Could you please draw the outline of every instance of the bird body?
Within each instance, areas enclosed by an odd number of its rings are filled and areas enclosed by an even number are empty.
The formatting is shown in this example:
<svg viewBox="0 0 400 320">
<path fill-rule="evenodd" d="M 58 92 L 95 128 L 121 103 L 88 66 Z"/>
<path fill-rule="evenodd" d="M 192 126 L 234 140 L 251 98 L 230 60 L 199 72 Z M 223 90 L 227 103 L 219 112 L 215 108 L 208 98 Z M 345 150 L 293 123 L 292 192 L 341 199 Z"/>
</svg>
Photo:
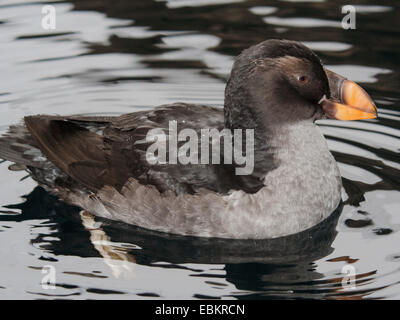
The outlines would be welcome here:
<svg viewBox="0 0 400 320">
<path fill-rule="evenodd" d="M 247 239 L 275 238 L 299 232 L 312 227 L 328 217 L 341 202 L 341 179 L 339 169 L 315 121 L 327 116 L 346 120 L 372 118 L 376 116 L 376 109 L 366 93 L 352 82 L 325 69 L 312 51 L 297 42 L 282 40 L 268 40 L 244 51 L 236 60 L 226 88 L 224 109 L 181 103 L 161 106 L 150 111 L 141 111 L 114 117 L 54 116 L 42 115 L 26 117 L 24 126 L 12 126 L 7 134 L 0 139 L 0 157 L 26 166 L 38 182 L 67 202 L 80 207 L 98 216 L 158 231 L 192 236 Z M 178 131 L 190 129 L 200 137 L 205 129 L 234 131 L 249 130 L 254 133 L 254 143 L 244 142 L 243 150 L 254 153 L 254 163 L 250 174 L 237 174 L 237 169 L 241 167 L 236 161 L 227 161 L 226 146 L 219 149 L 220 162 L 182 164 L 178 161 L 167 163 L 149 162 L 148 151 L 160 130 L 166 134 L 166 138 L 171 144 L 171 120 Z M 214 143 L 221 141 L 208 140 L 208 149 L 213 150 Z M 200 148 L 196 157 L 201 158 L 205 151 Z M 166 160 L 174 158 L 169 148 Z M 186 141 L 176 141 L 181 147 Z"/>
</svg>

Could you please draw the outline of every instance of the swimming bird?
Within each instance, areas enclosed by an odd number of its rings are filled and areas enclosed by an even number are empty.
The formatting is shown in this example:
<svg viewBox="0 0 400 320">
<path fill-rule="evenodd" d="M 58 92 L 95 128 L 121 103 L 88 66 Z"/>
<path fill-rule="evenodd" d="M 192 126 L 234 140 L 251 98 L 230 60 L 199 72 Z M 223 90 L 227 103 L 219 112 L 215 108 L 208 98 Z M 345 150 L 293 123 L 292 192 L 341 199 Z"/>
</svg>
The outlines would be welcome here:
<svg viewBox="0 0 400 320">
<path fill-rule="evenodd" d="M 312 227 L 327 218 L 341 202 L 341 174 L 324 138 L 315 122 L 320 119 L 356 120 L 377 118 L 377 110 L 369 95 L 357 84 L 325 68 L 316 54 L 297 41 L 270 39 L 244 50 L 235 60 L 225 91 L 224 108 L 183 103 L 163 105 L 149 111 L 135 112 L 118 116 L 67 116 L 37 115 L 25 117 L 23 125 L 13 125 L 0 140 L 0 157 L 24 166 L 37 182 L 66 202 L 80 207 L 94 215 L 161 232 L 192 236 L 243 239 L 267 239 L 297 233 Z M 208 163 L 149 162 L 148 151 L 157 139 L 171 140 L 170 122 L 179 130 L 190 129 L 201 136 L 204 129 L 252 131 L 254 139 L 247 150 L 246 140 L 241 147 L 254 154 L 251 173 L 237 175 L 237 169 L 244 165 L 229 160 L 224 152 L 226 145 L 218 150 L 221 161 Z M 167 150 L 167 160 L 177 157 Z M 206 142 L 212 150 L 215 142 L 211 139 Z M 160 130 L 165 133 L 164 139 L 159 135 Z"/>
</svg>

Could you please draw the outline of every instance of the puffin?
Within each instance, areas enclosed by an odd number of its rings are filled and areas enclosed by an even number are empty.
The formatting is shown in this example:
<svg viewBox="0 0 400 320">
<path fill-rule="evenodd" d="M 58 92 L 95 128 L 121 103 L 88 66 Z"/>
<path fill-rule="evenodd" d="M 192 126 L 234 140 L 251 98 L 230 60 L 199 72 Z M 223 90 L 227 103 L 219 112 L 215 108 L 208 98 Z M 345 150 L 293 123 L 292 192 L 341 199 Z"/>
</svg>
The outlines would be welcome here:
<svg viewBox="0 0 400 320">
<path fill-rule="evenodd" d="M 377 108 L 368 94 L 356 83 L 325 68 L 317 55 L 300 42 L 280 39 L 270 39 L 245 49 L 236 58 L 226 85 L 224 108 L 179 102 L 160 106 L 148 111 L 141 111 L 115 116 L 86 116 L 34 115 L 24 117 L 23 123 L 11 126 L 0 139 L 0 158 L 16 163 L 26 169 L 37 183 L 64 201 L 99 217 L 118 221 L 154 231 L 185 236 L 236 239 L 270 239 L 298 233 L 311 228 L 329 217 L 341 203 L 342 185 L 340 171 L 316 122 L 321 119 L 352 120 L 372 119 L 377 117 Z M 185 130 L 203 137 L 205 130 L 232 133 L 231 138 L 204 139 L 197 152 L 186 148 L 183 152 L 192 151 L 191 160 L 202 159 L 207 161 L 176 161 L 176 148 L 167 148 L 174 143 L 182 149 L 189 140 L 175 138 L 177 133 Z M 242 170 L 244 165 L 228 151 L 245 152 L 251 170 Z M 232 148 L 237 139 L 242 145 Z M 223 144 L 220 148 L 213 149 L 217 143 Z M 158 149 L 154 151 L 155 142 L 159 142 Z M 150 158 L 149 150 L 154 150 Z"/>
</svg>

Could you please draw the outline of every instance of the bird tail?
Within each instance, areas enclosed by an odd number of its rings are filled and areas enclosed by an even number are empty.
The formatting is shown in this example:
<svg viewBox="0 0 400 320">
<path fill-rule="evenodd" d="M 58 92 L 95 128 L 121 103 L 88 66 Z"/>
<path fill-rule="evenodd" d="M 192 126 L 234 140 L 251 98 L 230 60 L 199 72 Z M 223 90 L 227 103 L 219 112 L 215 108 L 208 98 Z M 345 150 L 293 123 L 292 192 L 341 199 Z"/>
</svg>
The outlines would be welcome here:
<svg viewBox="0 0 400 320">
<path fill-rule="evenodd" d="M 24 165 L 28 167 L 41 168 L 45 165 L 46 159 L 40 150 L 36 145 L 34 140 L 27 129 L 24 124 L 14 125 L 10 126 L 7 132 L 0 137 L 0 159 L 7 160 L 15 163 L 20 165 Z"/>
</svg>

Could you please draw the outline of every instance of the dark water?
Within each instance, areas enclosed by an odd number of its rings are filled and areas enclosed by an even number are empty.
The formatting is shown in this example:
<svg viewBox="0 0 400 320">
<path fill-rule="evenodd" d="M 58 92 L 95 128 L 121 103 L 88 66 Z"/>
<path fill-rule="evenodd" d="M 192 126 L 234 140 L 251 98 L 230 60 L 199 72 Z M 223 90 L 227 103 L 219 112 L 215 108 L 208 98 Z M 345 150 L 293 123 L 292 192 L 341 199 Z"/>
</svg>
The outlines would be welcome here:
<svg viewBox="0 0 400 320">
<path fill-rule="evenodd" d="M 224 84 L 234 57 L 244 48 L 269 38 L 284 38 L 302 41 L 315 50 L 329 68 L 361 84 L 375 100 L 379 109 L 379 120 L 348 122 L 322 121 L 320 125 L 340 166 L 345 186 L 343 208 L 323 224 L 308 232 L 269 241 L 229 241 L 188 238 L 145 232 L 137 228 L 80 215 L 79 210 L 59 202 L 41 189 L 22 171 L 9 170 L 7 162 L 0 164 L 0 206 L 0 298 L 72 298 L 76 299 L 97 298 L 139 299 L 152 298 L 238 298 L 400 299 L 400 126 L 399 59 L 400 52 L 399 5 L 394 1 L 351 1 L 356 8 L 356 30 L 341 29 L 341 6 L 350 3 L 342 1 L 297 1 L 177 0 L 161 1 L 139 0 L 68 1 L 52 2 L 57 12 L 56 30 L 46 31 L 41 28 L 41 10 L 45 2 L 21 0 L 1 0 L 0 5 L 0 129 L 3 133 L 9 125 L 18 122 L 24 115 L 40 113 L 61 114 L 117 114 L 148 109 L 156 105 L 178 101 L 201 103 L 222 106 Z M 56 289 L 46 289 L 41 285 L 44 266 L 52 266 L 56 272 Z M 341 285 L 348 266 L 354 267 L 356 282 L 354 290 Z"/>
</svg>

